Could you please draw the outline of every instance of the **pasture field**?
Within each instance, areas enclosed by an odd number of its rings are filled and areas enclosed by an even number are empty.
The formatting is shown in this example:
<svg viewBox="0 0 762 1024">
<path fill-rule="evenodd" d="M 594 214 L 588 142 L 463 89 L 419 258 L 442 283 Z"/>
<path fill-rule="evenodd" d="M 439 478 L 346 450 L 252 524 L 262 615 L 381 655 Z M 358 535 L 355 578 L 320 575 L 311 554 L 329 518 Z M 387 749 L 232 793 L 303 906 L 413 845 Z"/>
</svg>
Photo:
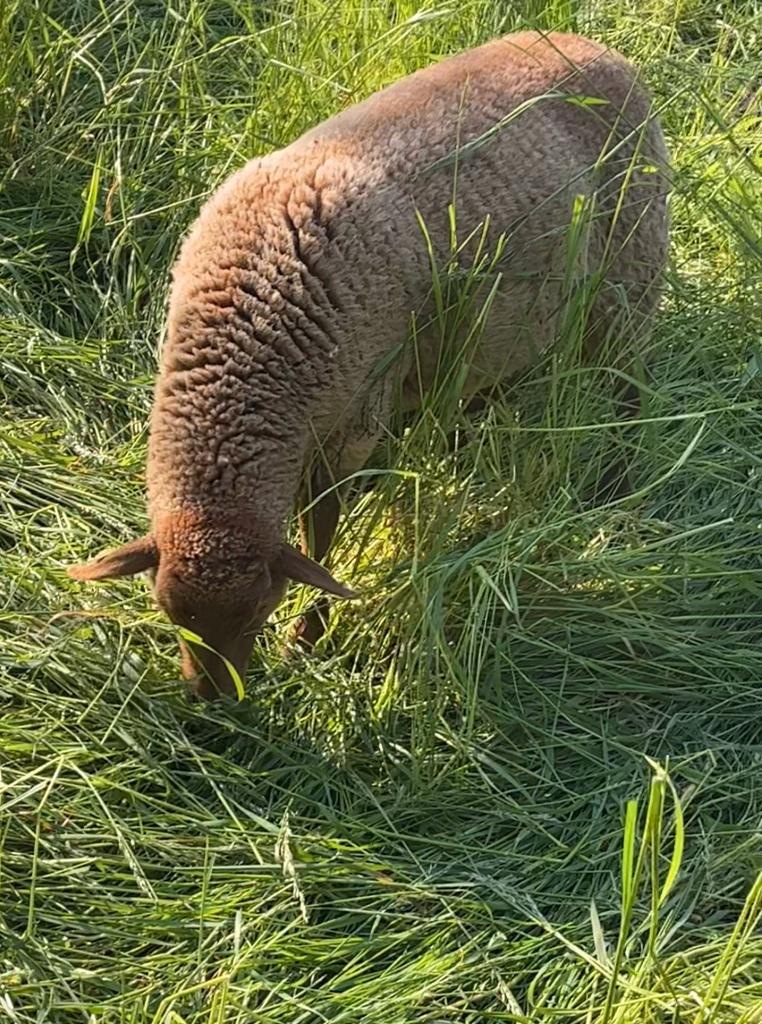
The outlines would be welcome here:
<svg viewBox="0 0 762 1024">
<path fill-rule="evenodd" d="M 43 1024 L 762 1024 L 762 262 L 760 189 L 762 9 L 748 0 L 463 0 L 451 3 L 404 0 L 3 0 L 0 24 L 0 1021 Z M 176 641 L 140 579 L 85 588 L 66 577 L 65 566 L 145 530 L 143 472 L 151 392 L 171 266 L 180 238 L 208 193 L 247 158 L 285 144 L 330 113 L 445 55 L 523 26 L 581 31 L 616 47 L 641 67 L 661 112 L 674 162 L 671 262 L 638 422 L 617 423 L 607 369 L 551 355 L 473 422 L 450 408 L 461 435 L 455 451 L 434 408 L 374 458 L 376 485 L 355 500 L 339 535 L 332 567 L 366 599 L 339 607 L 321 658 L 284 661 L 278 651 L 286 626 L 310 596 L 295 586 L 256 647 L 244 703 L 217 707 L 190 705 L 177 681 Z M 631 465 L 634 494 L 609 503 L 587 499 L 597 475 L 621 452 Z"/>
</svg>

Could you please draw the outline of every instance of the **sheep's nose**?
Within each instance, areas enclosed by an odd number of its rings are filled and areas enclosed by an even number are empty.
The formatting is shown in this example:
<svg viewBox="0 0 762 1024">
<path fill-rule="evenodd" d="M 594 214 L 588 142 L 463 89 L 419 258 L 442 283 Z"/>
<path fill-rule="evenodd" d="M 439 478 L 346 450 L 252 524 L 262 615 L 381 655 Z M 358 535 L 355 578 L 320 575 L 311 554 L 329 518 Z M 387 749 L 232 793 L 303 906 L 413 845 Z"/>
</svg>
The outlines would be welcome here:
<svg viewBox="0 0 762 1024">
<path fill-rule="evenodd" d="M 235 685 L 225 665 L 215 656 L 203 649 L 195 648 L 191 650 L 190 646 L 181 641 L 182 660 L 181 669 L 189 696 L 207 701 L 215 701 L 235 694 Z"/>
<path fill-rule="evenodd" d="M 198 693 L 195 690 L 192 685 L 185 685 L 185 696 L 189 704 L 194 705 L 200 703 L 202 699 Z"/>
</svg>

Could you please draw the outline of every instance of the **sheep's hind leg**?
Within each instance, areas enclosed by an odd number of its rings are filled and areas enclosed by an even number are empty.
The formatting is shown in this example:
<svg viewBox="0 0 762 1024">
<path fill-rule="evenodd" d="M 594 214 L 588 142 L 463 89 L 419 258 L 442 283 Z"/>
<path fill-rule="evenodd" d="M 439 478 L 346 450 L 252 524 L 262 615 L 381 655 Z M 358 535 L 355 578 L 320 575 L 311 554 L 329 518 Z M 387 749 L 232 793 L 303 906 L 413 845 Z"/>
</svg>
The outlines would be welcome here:
<svg viewBox="0 0 762 1024">
<path fill-rule="evenodd" d="M 448 451 L 452 453 L 467 445 L 473 439 L 473 421 L 489 406 L 491 398 L 490 388 L 474 393 L 467 398 L 463 408 L 464 422 L 458 430 L 451 430 L 447 436 L 447 443 Z"/>
<path fill-rule="evenodd" d="M 641 400 L 641 388 L 636 382 L 639 376 L 639 363 L 642 372 L 646 372 L 647 364 L 644 341 L 647 336 L 642 325 L 640 339 L 633 324 L 619 324 L 619 331 L 611 330 L 607 336 L 604 323 L 597 324 L 597 329 L 592 329 L 585 340 L 585 357 L 589 363 L 600 356 L 607 362 L 613 355 L 612 364 L 620 373 L 614 383 L 615 416 L 618 421 L 624 424 L 638 419 L 642 413 Z M 593 504 L 605 504 L 627 496 L 633 492 L 631 468 L 628 457 L 620 454 L 612 460 L 594 484 L 590 498 Z M 612 334 L 615 338 L 619 334 L 619 344 L 625 351 L 611 354 L 610 345 Z"/>
<path fill-rule="evenodd" d="M 629 495 L 633 490 L 630 463 L 624 455 L 617 457 L 607 466 L 594 486 L 592 498 L 595 504 L 606 504 Z M 624 423 L 638 418 L 641 413 L 641 404 L 640 389 L 629 381 L 620 380 L 616 387 L 615 403 L 617 420 Z"/>
</svg>

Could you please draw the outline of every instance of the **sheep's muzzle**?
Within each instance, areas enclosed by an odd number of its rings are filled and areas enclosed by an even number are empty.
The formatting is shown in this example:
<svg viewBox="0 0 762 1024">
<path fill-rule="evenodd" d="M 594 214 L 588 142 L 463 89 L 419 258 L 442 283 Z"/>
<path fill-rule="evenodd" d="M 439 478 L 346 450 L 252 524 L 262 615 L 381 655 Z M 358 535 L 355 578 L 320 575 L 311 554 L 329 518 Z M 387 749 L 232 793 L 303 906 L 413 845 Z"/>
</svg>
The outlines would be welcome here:
<svg viewBox="0 0 762 1024">
<path fill-rule="evenodd" d="M 182 674 L 188 684 L 191 695 L 209 701 L 236 696 L 236 683 L 231 668 L 244 680 L 253 642 L 253 635 L 246 637 L 240 637 L 225 650 L 212 651 L 186 640 L 181 640 L 182 662 Z"/>
</svg>

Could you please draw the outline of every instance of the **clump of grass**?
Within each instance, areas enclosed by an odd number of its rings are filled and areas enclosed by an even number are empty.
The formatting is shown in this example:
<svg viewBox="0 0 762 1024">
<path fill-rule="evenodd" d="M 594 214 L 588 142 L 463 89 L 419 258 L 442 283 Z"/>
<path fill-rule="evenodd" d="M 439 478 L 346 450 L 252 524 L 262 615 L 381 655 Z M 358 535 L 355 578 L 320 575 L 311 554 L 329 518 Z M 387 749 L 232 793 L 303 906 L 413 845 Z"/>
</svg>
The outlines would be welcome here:
<svg viewBox="0 0 762 1024">
<path fill-rule="evenodd" d="M 517 1022 L 752 1024 L 762 1018 L 758 681 L 762 672 L 760 466 L 758 13 L 753 3 L 492 3 L 357 5 L 306 0 L 257 6 L 196 0 L 174 5 L 10 1 L 0 12 L 0 381 L 5 416 L 0 428 L 0 793 L 0 1013 L 10 1021 L 101 1022 Z M 615 45 L 643 67 L 663 114 L 675 163 L 673 258 L 639 423 L 617 423 L 607 367 L 548 358 L 475 418 L 465 417 L 448 392 L 375 461 L 376 487 L 353 501 L 335 554 L 337 570 L 366 592 L 367 601 L 340 609 L 322 659 L 285 664 L 277 655 L 278 634 L 304 598 L 296 591 L 258 645 L 244 703 L 228 709 L 188 706 L 176 681 L 175 640 L 136 581 L 85 592 L 66 579 L 64 565 L 145 529 L 141 482 L 151 384 L 169 268 L 180 237 L 203 197 L 244 158 L 284 143 L 320 118 L 442 55 L 527 24 L 587 32 Z M 636 491 L 628 501 L 591 503 L 588 486 L 618 453 L 628 458 Z M 444 443 L 448 418 L 459 443 Z"/>
</svg>

